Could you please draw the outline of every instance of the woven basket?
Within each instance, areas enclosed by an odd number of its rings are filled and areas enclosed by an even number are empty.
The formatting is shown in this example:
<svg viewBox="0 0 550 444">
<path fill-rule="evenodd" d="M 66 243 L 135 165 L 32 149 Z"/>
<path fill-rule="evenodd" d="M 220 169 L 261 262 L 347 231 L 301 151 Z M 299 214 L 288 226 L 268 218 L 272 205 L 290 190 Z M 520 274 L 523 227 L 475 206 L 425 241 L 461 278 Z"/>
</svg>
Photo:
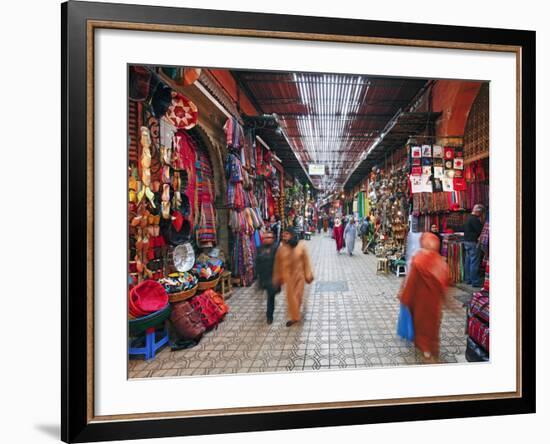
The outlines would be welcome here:
<svg viewBox="0 0 550 444">
<path fill-rule="evenodd" d="M 201 290 L 205 290 L 209 289 L 214 288 L 216 287 L 220 279 L 220 276 L 217 277 L 217 278 L 211 281 L 199 281 L 198 285 L 198 289 Z"/>
<path fill-rule="evenodd" d="M 180 292 L 169 294 L 169 300 L 172 304 L 173 303 L 181 302 L 192 297 L 196 294 L 198 288 L 198 284 L 192 288 L 188 290 L 185 290 Z"/>
</svg>

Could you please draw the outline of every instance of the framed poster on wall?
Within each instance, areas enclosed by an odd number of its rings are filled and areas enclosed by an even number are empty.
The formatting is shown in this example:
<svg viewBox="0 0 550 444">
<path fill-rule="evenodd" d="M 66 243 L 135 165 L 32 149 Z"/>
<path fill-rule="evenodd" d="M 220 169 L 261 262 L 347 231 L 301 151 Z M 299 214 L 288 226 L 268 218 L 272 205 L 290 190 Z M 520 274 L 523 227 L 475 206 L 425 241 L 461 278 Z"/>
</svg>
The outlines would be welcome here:
<svg viewBox="0 0 550 444">
<path fill-rule="evenodd" d="M 63 187 L 62 340 L 62 439 L 67 442 L 78 442 L 524 413 L 535 411 L 534 185 L 535 33 L 523 31 L 69 1 L 62 5 L 62 183 Z M 355 196 L 363 186 L 355 212 L 331 211 L 344 196 Z M 401 334 L 407 318 L 415 336 Z M 425 285 L 430 298 L 418 296 Z"/>
</svg>

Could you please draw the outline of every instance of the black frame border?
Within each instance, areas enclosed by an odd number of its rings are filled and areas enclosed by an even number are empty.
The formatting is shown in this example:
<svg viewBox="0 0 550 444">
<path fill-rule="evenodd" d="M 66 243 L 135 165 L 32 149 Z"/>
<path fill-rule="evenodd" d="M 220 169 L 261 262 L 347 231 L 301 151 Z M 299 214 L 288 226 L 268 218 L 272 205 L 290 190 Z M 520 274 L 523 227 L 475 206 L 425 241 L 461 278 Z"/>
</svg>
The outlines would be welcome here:
<svg viewBox="0 0 550 444">
<path fill-rule="evenodd" d="M 535 32 L 515 30 L 316 17 L 118 4 L 69 1 L 61 5 L 61 65 L 62 151 L 61 161 L 62 209 L 62 245 L 62 324 L 61 439 L 66 442 L 84 442 L 299 428 L 533 413 L 536 405 L 535 268 L 535 85 Z M 275 31 L 417 40 L 490 44 L 519 46 L 521 50 L 521 114 L 529 117 L 521 119 L 520 157 L 521 173 L 521 246 L 522 292 L 521 321 L 521 397 L 486 400 L 455 401 L 285 412 L 240 414 L 178 418 L 89 422 L 87 415 L 87 320 L 87 172 L 87 20 L 98 20 L 252 30 Z"/>
</svg>

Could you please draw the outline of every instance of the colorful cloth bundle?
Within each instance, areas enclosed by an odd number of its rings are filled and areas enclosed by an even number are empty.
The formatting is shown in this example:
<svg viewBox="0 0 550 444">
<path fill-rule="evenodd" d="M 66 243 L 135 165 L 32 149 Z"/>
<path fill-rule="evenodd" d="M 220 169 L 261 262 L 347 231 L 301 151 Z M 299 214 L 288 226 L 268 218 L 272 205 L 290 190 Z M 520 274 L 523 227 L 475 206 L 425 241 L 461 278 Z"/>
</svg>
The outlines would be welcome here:
<svg viewBox="0 0 550 444">
<path fill-rule="evenodd" d="M 175 144 L 175 148 L 172 153 L 173 157 L 172 162 L 174 169 L 179 170 L 185 170 L 187 177 L 187 185 L 185 193 L 189 201 L 190 207 L 190 211 L 189 220 L 195 225 L 198 205 L 197 198 L 196 153 L 196 147 L 192 139 L 185 130 L 178 130 L 175 134 L 174 140 Z"/>
<path fill-rule="evenodd" d="M 413 215 L 417 215 L 442 212 L 457 211 L 467 208 L 467 193 L 464 191 L 454 191 L 452 192 L 415 193 L 412 195 L 413 205 Z"/>
<path fill-rule="evenodd" d="M 199 166 L 197 170 L 197 177 L 199 174 L 199 169 L 200 169 L 199 194 L 199 198 L 201 202 L 205 202 L 212 203 L 214 200 L 214 191 L 212 181 L 212 170 L 210 162 L 207 155 L 204 151 L 200 150 L 198 156 Z"/>
<path fill-rule="evenodd" d="M 445 252 L 450 273 L 450 282 L 453 283 L 462 282 L 464 277 L 464 258 L 465 256 L 463 244 L 456 236 L 444 236 L 444 246 L 441 253 Z"/>
<path fill-rule="evenodd" d="M 226 174 L 227 178 L 230 183 L 241 183 L 243 180 L 243 176 L 242 165 L 241 161 L 238 156 L 233 153 L 229 153 L 226 160 Z"/>
<path fill-rule="evenodd" d="M 425 232 L 430 231 L 432 225 L 435 224 L 441 230 L 445 216 L 437 214 L 425 214 L 427 215 L 412 216 L 416 218 L 416 222 L 415 226 L 416 226 L 417 232 Z"/>
<path fill-rule="evenodd" d="M 275 215 L 276 209 L 276 201 L 273 195 L 271 188 L 267 188 L 266 193 L 266 210 L 267 214 L 265 218 L 267 220 L 268 220 L 273 216 Z"/>
<path fill-rule="evenodd" d="M 211 280 L 216 278 L 222 273 L 224 268 L 224 264 L 222 260 L 213 258 L 208 258 L 205 262 L 198 259 L 193 268 L 193 273 L 202 281 Z"/>
<path fill-rule="evenodd" d="M 256 166 L 256 145 L 255 143 L 254 132 L 251 130 L 245 132 L 243 143 L 242 158 L 244 164 L 255 170 Z"/>
<path fill-rule="evenodd" d="M 254 268 L 256 253 L 256 249 L 253 234 L 240 233 L 235 236 L 233 244 L 232 259 L 233 269 L 231 274 L 235 277 L 240 277 L 242 285 L 247 286 L 253 283 L 254 279 Z"/>
<path fill-rule="evenodd" d="M 216 229 L 216 218 L 214 208 L 211 202 L 203 202 L 201 205 L 199 229 L 197 231 L 197 239 L 199 246 L 204 247 L 214 246 L 217 242 Z"/>
<path fill-rule="evenodd" d="M 489 223 L 487 220 L 484 225 L 478 240 L 481 249 L 482 249 L 486 256 L 489 254 Z"/>
<path fill-rule="evenodd" d="M 467 218 L 468 213 L 464 212 L 454 212 L 448 214 L 443 217 L 442 224 L 442 228 L 444 232 L 448 230 L 453 231 L 459 231 L 459 232 L 463 230 L 463 226 Z"/>
<path fill-rule="evenodd" d="M 471 163 L 465 168 L 464 175 L 465 179 L 469 182 L 482 182 L 488 179 L 488 174 L 485 170 L 482 159 Z"/>
<path fill-rule="evenodd" d="M 237 183 L 233 184 L 229 183 L 227 190 L 227 202 L 228 208 L 237 210 L 245 208 L 245 193 L 241 183 Z"/>
<path fill-rule="evenodd" d="M 274 199 L 278 199 L 280 196 L 280 187 L 279 176 L 277 171 L 275 167 L 271 166 L 272 171 L 271 174 L 268 179 L 268 183 L 272 193 Z"/>
<path fill-rule="evenodd" d="M 243 178 L 242 165 L 240 159 L 234 154 L 230 153 L 227 157 L 226 166 L 226 175 L 228 179 L 227 196 L 227 202 L 228 208 L 235 209 L 244 209 L 247 205 L 247 196 L 243 188 Z"/>
<path fill-rule="evenodd" d="M 490 263 L 488 257 L 487 258 L 487 259 L 485 267 L 485 273 L 483 289 L 488 292 L 489 290 L 490 292 Z"/>
<path fill-rule="evenodd" d="M 481 182 L 472 182 L 468 184 L 466 192 L 466 208 L 473 208 L 474 205 L 479 203 L 487 207 L 489 206 L 489 185 L 485 183 Z"/>
<path fill-rule="evenodd" d="M 242 127 L 236 118 L 232 117 L 227 120 L 224 126 L 224 128 L 226 135 L 226 142 L 228 147 L 235 148 L 239 148 L 243 145 L 244 137 L 244 132 Z"/>
<path fill-rule="evenodd" d="M 261 217 L 258 209 L 246 208 L 240 211 L 231 211 L 229 219 L 229 225 L 231 229 L 234 233 L 246 233 L 251 234 L 257 229 L 261 228 L 263 224 Z"/>
</svg>

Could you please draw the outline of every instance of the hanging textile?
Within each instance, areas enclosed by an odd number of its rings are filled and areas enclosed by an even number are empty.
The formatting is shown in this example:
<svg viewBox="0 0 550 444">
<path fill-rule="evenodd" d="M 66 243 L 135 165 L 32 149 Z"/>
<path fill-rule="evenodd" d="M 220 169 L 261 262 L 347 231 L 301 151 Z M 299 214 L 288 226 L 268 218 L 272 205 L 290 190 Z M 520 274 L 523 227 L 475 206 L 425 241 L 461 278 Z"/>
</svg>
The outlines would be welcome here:
<svg viewBox="0 0 550 444">
<path fill-rule="evenodd" d="M 358 215 L 358 217 L 361 221 L 365 216 L 365 207 L 364 194 L 366 194 L 362 191 L 358 192 L 357 202 L 358 210 L 357 208 Z"/>
<path fill-rule="evenodd" d="M 201 204 L 200 215 L 200 220 L 199 227 L 197 231 L 197 238 L 198 244 L 202 247 L 209 247 L 213 246 L 217 243 L 216 230 L 216 220 L 215 215 L 214 208 L 212 204 L 208 202 L 204 202 Z"/>
<path fill-rule="evenodd" d="M 194 227 L 197 223 L 196 217 L 198 213 L 196 171 L 196 147 L 192 139 L 185 130 L 179 129 L 174 136 L 174 148 L 172 151 L 172 159 L 171 163 L 174 170 L 182 170 L 186 172 L 187 176 L 187 184 L 185 194 L 189 201 L 190 210 L 189 219 Z"/>
<path fill-rule="evenodd" d="M 242 147 L 244 139 L 244 132 L 242 127 L 236 118 L 232 117 L 227 120 L 224 126 L 224 129 L 226 133 L 226 142 L 228 147 L 237 149 Z"/>
<path fill-rule="evenodd" d="M 216 221 L 215 210 L 213 205 L 214 197 L 214 193 L 212 181 L 212 169 L 207 154 L 203 150 L 199 150 L 197 157 L 197 187 L 199 210 L 200 215 L 196 232 L 197 244 L 202 247 L 212 247 L 217 243 L 216 228 Z"/>
</svg>

